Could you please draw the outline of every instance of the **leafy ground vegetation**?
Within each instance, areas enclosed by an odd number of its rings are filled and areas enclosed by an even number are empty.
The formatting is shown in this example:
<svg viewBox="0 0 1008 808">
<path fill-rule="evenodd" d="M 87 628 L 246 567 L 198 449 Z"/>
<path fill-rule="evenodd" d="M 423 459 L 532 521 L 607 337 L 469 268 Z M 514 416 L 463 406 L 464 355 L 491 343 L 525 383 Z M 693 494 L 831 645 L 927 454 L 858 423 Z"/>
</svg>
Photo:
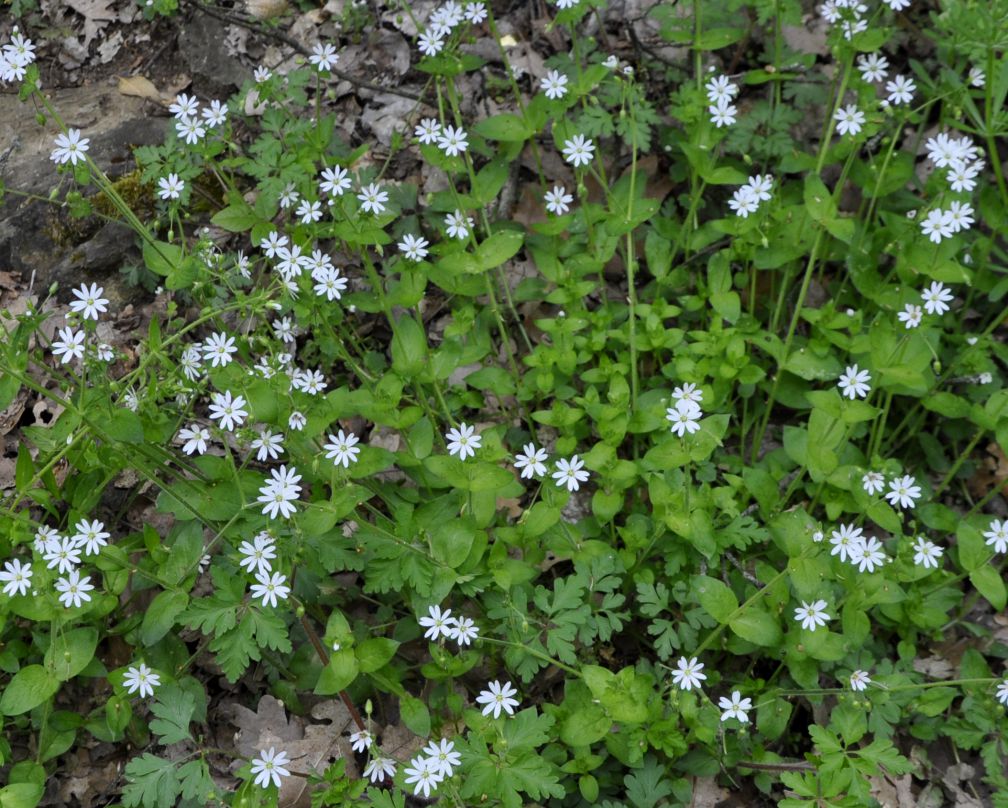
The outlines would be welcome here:
<svg viewBox="0 0 1008 808">
<path fill-rule="evenodd" d="M 0 73 L 53 140 L 53 200 L 77 217 L 114 216 L 130 225 L 163 307 L 128 357 L 97 334 L 113 305 L 98 282 L 48 291 L 71 302 L 47 340 L 41 306 L 4 318 L 0 407 L 26 389 L 60 406 L 51 425 L 25 427 L 0 534 L 3 808 L 39 805 L 49 776 L 98 743 L 118 749 L 122 776 L 102 802 L 133 806 L 398 805 L 711 806 L 710 788 L 747 806 L 1008 805 L 1004 475 L 976 473 L 1008 448 L 1005 317 L 1008 192 L 1000 152 L 1008 129 L 1008 1 L 827 0 L 804 20 L 827 28 L 821 57 L 794 49 L 784 32 L 804 22 L 796 0 L 660 3 L 647 12 L 682 58 L 628 61 L 607 49 L 601 0 L 561 0 L 547 8 L 551 53 L 539 75 L 513 70 L 491 4 L 448 2 L 415 19 L 413 66 L 427 82 L 382 160 L 363 142 L 342 142 L 325 92 L 344 66 L 338 41 L 306 42 L 296 70 L 256 69 L 232 98 L 175 97 L 163 144 L 135 151 L 146 202 L 130 202 L 89 155 L 89 135 L 45 95 L 29 30 L 15 30 L 4 45 Z M 462 115 L 461 79 L 484 75 L 495 109 L 478 117 Z M 216 729 L 225 697 L 261 721 L 241 739 Z M 124 521 L 123 480 L 156 503 L 145 524 Z M 404 154 L 423 161 L 424 188 L 394 176 Z M 143 14 L 170 22 L 175 0 L 147 0 Z M 946 778 L 953 761 L 974 775 Z"/>
</svg>

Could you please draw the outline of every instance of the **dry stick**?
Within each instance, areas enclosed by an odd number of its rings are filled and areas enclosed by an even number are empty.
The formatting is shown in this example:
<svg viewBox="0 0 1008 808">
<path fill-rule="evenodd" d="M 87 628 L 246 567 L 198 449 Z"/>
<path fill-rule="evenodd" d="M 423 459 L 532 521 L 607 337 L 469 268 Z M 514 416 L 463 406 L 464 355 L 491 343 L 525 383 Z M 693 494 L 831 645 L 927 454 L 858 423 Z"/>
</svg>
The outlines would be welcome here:
<svg viewBox="0 0 1008 808">
<path fill-rule="evenodd" d="M 222 21 L 228 22 L 242 26 L 253 32 L 275 39 L 288 45 L 304 56 L 310 56 L 312 52 L 299 42 L 281 31 L 273 30 L 256 22 L 223 12 L 217 9 L 205 5 L 197 0 L 183 0 L 184 3 Z M 423 101 L 423 96 L 404 90 L 393 87 L 382 86 L 354 76 L 334 67 L 329 72 L 341 79 L 359 87 L 382 93 L 388 93 L 410 99 L 418 102 Z"/>
</svg>

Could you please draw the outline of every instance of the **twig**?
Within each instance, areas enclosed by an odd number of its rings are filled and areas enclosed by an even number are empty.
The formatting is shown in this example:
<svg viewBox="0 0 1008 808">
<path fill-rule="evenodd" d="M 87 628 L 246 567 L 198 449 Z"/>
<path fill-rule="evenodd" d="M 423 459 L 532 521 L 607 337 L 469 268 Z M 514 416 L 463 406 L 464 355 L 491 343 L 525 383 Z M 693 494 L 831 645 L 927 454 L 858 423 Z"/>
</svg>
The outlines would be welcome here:
<svg viewBox="0 0 1008 808">
<path fill-rule="evenodd" d="M 324 667 L 329 665 L 329 657 L 327 652 L 322 644 L 318 635 L 315 631 L 306 615 L 301 615 L 300 622 Z M 346 691 L 342 688 L 339 693 L 341 699 L 347 708 L 358 729 L 362 731 L 366 729 L 366 725 Z"/>
<path fill-rule="evenodd" d="M 810 763 L 803 761 L 772 763 L 761 763 L 750 761 L 741 761 L 736 764 L 736 768 L 743 768 L 760 771 L 777 771 L 781 772 L 794 771 L 815 771 L 815 766 Z"/>
<path fill-rule="evenodd" d="M 253 21 L 227 13 L 203 4 L 197 0 L 181 0 L 186 4 L 222 21 L 240 25 L 255 33 L 275 39 L 288 45 L 301 54 L 308 57 L 312 52 L 295 39 L 280 31 L 273 30 Z M 331 68 L 330 73 L 358 87 L 381 93 L 389 93 L 419 102 L 423 101 L 423 96 L 399 88 L 382 86 L 354 76 L 336 68 Z"/>
</svg>

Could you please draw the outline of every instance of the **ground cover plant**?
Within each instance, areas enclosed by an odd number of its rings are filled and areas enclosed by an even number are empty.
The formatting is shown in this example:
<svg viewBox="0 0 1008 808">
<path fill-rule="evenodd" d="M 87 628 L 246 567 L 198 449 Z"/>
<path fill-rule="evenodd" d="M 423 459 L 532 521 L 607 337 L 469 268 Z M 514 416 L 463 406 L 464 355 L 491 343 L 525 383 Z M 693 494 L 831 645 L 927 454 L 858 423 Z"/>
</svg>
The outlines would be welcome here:
<svg viewBox="0 0 1008 808">
<path fill-rule="evenodd" d="M 748 805 L 873 806 L 896 784 L 911 804 L 942 805 L 942 761 L 971 760 L 976 776 L 951 797 L 1008 807 L 1005 474 L 975 480 L 988 454 L 1008 451 L 1008 391 L 1004 388 L 1008 188 L 999 151 L 1008 128 L 1008 2 L 830 1 L 808 11 L 829 27 L 823 56 L 796 51 L 783 34 L 804 12 L 795 0 L 658 4 L 648 12 L 684 58 L 630 63 L 604 48 L 597 0 L 563 0 L 549 7 L 553 53 L 540 76 L 513 71 L 490 4 L 446 2 L 415 22 L 415 68 L 429 78 L 387 158 L 338 137 L 325 90 L 339 69 L 340 42 L 305 42 L 303 65 L 284 74 L 261 66 L 233 98 L 175 97 L 163 144 L 135 150 L 149 204 L 131 205 L 89 155 L 89 134 L 45 95 L 28 30 L 14 31 L 4 46 L 0 72 L 53 139 L 54 200 L 76 217 L 111 216 L 130 224 L 164 308 L 130 358 L 103 344 L 96 331 L 111 306 L 97 280 L 51 291 L 73 310 L 46 340 L 42 308 L 4 317 L 0 407 L 26 388 L 60 405 L 51 425 L 25 428 L 0 534 L 3 807 L 42 802 L 47 776 L 92 739 L 122 748 L 123 777 L 107 800 L 126 806 L 223 805 L 401 806 L 416 797 L 445 806 L 693 806 L 714 782 Z M 306 763 L 282 729 L 253 738 L 251 755 L 209 729 L 223 691 L 256 709 L 307 716 L 322 702 L 343 717 L 328 748 Z M 494 113 L 463 116 L 457 78 L 480 71 L 496 80 Z M 130 527 L 114 485 L 126 475 L 156 503 L 157 521 Z M 390 178 L 397 153 L 415 153 L 440 180 L 435 191 Z M 493 65 L 468 46 L 488 37 L 498 50 Z M 175 13 L 172 0 L 145 3 L 148 17 Z M 911 37 L 931 42 L 927 62 L 916 59 Z"/>
</svg>

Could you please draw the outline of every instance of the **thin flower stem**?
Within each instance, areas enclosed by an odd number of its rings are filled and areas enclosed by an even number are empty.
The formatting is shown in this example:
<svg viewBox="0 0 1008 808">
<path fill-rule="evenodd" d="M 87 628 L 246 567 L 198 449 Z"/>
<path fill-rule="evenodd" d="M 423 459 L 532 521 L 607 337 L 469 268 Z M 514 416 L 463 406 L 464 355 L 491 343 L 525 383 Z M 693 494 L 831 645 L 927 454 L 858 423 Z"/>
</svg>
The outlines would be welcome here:
<svg viewBox="0 0 1008 808">
<path fill-rule="evenodd" d="M 329 666 L 329 656 L 319 637 L 306 614 L 300 613 L 299 620 L 323 666 Z M 339 691 L 340 698 L 349 711 L 354 722 L 360 731 L 366 730 L 366 725 L 348 693 L 344 689 Z M 302 609 L 303 605 L 296 601 Z"/>
<path fill-rule="evenodd" d="M 490 637 L 480 636 L 479 641 L 489 643 L 516 648 L 526 653 L 530 654 L 559 668 L 571 674 L 580 678 L 582 674 L 580 670 L 572 667 L 526 644 L 492 638 Z"/>
<path fill-rule="evenodd" d="M 985 428 L 980 428 L 976 432 L 971 440 L 959 455 L 942 480 L 934 491 L 932 498 L 936 499 L 943 493 L 962 465 L 971 454 L 979 442 L 986 433 Z"/>
</svg>

